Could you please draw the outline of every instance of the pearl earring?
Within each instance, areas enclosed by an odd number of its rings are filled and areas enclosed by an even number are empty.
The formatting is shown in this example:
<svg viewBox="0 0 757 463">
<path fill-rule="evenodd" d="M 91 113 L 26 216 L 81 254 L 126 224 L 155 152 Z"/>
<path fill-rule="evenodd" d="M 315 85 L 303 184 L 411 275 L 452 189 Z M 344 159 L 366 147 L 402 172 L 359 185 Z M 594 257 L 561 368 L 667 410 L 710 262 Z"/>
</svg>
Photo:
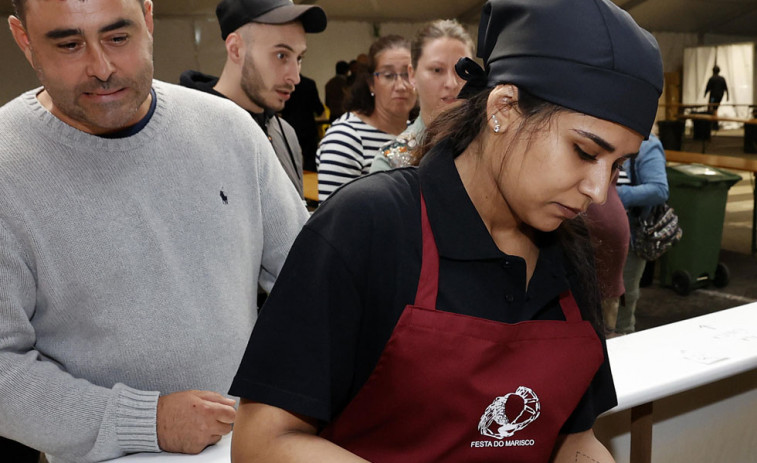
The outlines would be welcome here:
<svg viewBox="0 0 757 463">
<path fill-rule="evenodd" d="M 371 97 L 374 97 L 375 96 L 374 92 L 370 92 Z"/>
</svg>

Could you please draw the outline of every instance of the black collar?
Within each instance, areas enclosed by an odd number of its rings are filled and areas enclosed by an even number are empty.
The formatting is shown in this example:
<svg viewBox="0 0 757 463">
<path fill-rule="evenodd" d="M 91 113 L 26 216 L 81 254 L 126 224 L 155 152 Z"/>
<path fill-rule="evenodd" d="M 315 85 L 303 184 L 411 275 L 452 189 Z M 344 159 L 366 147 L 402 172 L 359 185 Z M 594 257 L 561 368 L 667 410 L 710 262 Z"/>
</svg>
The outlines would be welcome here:
<svg viewBox="0 0 757 463">
<path fill-rule="evenodd" d="M 419 169 L 419 179 L 426 203 L 429 217 L 440 255 L 451 259 L 466 260 L 498 259 L 503 257 L 504 253 L 498 249 L 466 191 L 454 163 L 455 154 L 448 147 L 448 143 L 442 142 L 426 155 Z"/>
<path fill-rule="evenodd" d="M 256 121 L 263 131 L 267 134 L 267 123 L 275 116 L 275 112 L 267 109 L 260 113 L 248 111 L 252 118 Z"/>
<path fill-rule="evenodd" d="M 155 111 L 157 103 L 157 96 L 155 91 L 152 87 L 150 91 L 152 99 L 147 114 L 137 123 L 129 127 L 110 133 L 98 135 L 103 138 L 113 139 L 126 138 L 135 135 L 141 131 L 149 122 Z"/>
<path fill-rule="evenodd" d="M 456 155 L 449 147 L 449 143 L 441 142 L 426 155 L 419 169 L 419 179 L 426 203 L 428 214 L 440 256 L 456 260 L 479 260 L 524 261 L 520 256 L 507 255 L 497 247 L 466 191 L 454 163 Z M 568 277 L 564 254 L 558 241 L 556 232 L 538 234 L 539 257 L 528 293 L 531 298 L 542 299 L 539 294 L 546 289 L 542 296 L 554 297 L 555 290 L 560 291 L 569 288 Z"/>
<path fill-rule="evenodd" d="M 275 115 L 275 112 L 267 109 L 263 110 L 265 111 L 259 113 L 247 110 L 251 116 L 266 134 L 268 134 L 267 129 L 267 124 L 270 119 Z M 210 87 L 207 92 L 226 99 L 230 99 L 227 96 Z"/>
</svg>

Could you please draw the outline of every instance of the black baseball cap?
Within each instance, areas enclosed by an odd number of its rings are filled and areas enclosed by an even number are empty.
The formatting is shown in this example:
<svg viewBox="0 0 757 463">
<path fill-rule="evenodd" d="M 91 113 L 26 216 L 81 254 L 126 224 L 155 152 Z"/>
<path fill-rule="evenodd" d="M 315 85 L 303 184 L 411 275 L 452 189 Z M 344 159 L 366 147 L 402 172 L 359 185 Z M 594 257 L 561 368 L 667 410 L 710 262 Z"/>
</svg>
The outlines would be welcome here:
<svg viewBox="0 0 757 463">
<path fill-rule="evenodd" d="M 325 30 L 327 23 L 327 18 L 323 9 L 315 5 L 296 5 L 290 0 L 222 0 L 215 9 L 224 41 L 229 34 L 248 23 L 253 22 L 267 24 L 283 24 L 299 20 L 307 33 L 317 33 Z"/>
</svg>

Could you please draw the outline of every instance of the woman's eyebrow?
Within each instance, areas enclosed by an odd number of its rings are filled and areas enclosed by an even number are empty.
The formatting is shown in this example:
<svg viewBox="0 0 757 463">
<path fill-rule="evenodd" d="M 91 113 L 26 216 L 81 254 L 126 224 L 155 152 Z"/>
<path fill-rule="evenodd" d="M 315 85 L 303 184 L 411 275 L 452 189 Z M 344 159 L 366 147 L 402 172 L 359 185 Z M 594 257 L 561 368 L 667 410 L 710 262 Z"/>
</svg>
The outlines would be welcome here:
<svg viewBox="0 0 757 463">
<path fill-rule="evenodd" d="M 581 136 L 589 139 L 599 146 L 599 147 L 608 152 L 614 152 L 616 149 L 616 147 L 602 138 L 593 133 L 581 130 L 576 129 L 572 130 Z"/>
</svg>

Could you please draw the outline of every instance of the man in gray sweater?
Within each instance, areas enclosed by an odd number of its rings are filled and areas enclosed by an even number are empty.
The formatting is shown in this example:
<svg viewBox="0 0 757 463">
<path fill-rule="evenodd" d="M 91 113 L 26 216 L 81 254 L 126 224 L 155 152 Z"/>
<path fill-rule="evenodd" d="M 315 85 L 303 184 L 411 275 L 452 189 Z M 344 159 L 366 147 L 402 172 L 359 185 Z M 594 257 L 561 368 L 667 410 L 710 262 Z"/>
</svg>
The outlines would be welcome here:
<svg viewBox="0 0 757 463">
<path fill-rule="evenodd" d="M 90 462 L 142 451 L 198 452 L 230 432 L 235 416 L 234 401 L 221 395 L 228 390 L 256 318 L 257 286 L 270 289 L 298 232 L 308 215 L 261 130 L 242 109 L 230 102 L 152 79 L 152 3 L 148 0 L 60 0 L 14 0 L 17 14 L 8 20 L 15 40 L 37 73 L 43 87 L 26 93 L 0 108 L 0 383 L 0 435 L 46 452 L 53 462 Z"/>
</svg>

